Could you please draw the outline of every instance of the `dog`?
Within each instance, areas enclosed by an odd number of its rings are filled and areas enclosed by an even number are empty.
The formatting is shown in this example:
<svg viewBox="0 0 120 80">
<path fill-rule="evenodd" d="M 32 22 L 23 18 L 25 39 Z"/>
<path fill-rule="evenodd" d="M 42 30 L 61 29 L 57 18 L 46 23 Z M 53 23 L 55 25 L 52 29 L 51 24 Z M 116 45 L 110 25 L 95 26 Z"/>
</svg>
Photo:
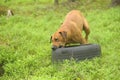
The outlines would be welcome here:
<svg viewBox="0 0 120 80">
<path fill-rule="evenodd" d="M 80 11 L 78 10 L 73 10 L 69 12 L 66 16 L 64 21 L 61 25 L 59 29 L 52 35 L 50 40 L 52 43 L 52 49 L 56 49 L 58 48 L 65 47 L 67 44 L 74 43 L 87 44 L 88 42 L 88 36 L 90 32 L 89 26 L 87 21 Z M 85 37 L 85 39 L 82 35 L 82 30 L 84 30 L 86 34 Z"/>
</svg>

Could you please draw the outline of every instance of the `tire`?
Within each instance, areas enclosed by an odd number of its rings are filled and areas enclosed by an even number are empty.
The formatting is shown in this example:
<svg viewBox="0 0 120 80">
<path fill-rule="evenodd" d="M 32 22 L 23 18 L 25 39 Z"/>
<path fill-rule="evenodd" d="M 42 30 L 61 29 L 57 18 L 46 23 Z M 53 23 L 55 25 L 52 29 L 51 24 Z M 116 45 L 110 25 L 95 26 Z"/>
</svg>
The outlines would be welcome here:
<svg viewBox="0 0 120 80">
<path fill-rule="evenodd" d="M 66 59 L 70 60 L 72 58 L 78 61 L 81 60 L 94 58 L 92 57 L 99 57 L 101 54 L 101 49 L 100 45 L 96 44 L 87 44 L 85 45 L 76 46 L 61 48 L 59 48 L 55 50 L 52 50 L 52 61 L 54 62 L 58 61 L 62 61 Z"/>
</svg>

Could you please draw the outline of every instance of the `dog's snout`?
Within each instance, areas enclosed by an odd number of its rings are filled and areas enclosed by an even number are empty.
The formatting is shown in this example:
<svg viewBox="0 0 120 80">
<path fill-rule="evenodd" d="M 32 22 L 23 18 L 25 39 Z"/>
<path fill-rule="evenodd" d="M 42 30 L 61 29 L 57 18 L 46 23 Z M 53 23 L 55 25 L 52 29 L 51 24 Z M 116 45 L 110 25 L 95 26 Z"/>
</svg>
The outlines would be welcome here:
<svg viewBox="0 0 120 80">
<path fill-rule="evenodd" d="M 52 46 L 52 50 L 56 50 L 57 48 L 57 46 Z"/>
<path fill-rule="evenodd" d="M 59 48 L 62 48 L 64 46 L 60 45 Z"/>
</svg>

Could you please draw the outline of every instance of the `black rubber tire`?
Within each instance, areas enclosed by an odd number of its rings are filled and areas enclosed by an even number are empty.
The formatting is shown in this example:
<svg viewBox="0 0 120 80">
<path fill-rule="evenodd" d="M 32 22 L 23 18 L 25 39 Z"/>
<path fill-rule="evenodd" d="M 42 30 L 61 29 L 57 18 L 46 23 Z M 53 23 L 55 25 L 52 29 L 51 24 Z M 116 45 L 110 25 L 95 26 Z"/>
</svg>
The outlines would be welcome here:
<svg viewBox="0 0 120 80">
<path fill-rule="evenodd" d="M 55 50 L 52 50 L 52 60 L 53 62 L 58 61 L 62 61 L 66 59 L 70 60 L 72 58 L 78 61 L 81 60 L 94 58 L 92 57 L 99 57 L 101 54 L 101 49 L 100 45 L 96 44 L 89 44 L 85 45 L 75 46 L 63 48 L 59 48 Z"/>
</svg>

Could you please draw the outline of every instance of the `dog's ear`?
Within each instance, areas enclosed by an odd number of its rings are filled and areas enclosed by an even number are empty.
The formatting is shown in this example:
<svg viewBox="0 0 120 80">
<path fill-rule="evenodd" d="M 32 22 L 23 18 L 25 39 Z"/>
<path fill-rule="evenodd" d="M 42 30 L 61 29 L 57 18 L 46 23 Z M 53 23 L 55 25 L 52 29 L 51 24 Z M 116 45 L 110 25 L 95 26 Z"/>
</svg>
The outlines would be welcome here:
<svg viewBox="0 0 120 80">
<path fill-rule="evenodd" d="M 51 35 L 50 42 L 51 44 L 52 37 Z"/>
<path fill-rule="evenodd" d="M 63 32 L 59 32 L 61 36 L 65 39 L 67 38 L 67 32 L 65 31 L 61 31 Z"/>
</svg>

